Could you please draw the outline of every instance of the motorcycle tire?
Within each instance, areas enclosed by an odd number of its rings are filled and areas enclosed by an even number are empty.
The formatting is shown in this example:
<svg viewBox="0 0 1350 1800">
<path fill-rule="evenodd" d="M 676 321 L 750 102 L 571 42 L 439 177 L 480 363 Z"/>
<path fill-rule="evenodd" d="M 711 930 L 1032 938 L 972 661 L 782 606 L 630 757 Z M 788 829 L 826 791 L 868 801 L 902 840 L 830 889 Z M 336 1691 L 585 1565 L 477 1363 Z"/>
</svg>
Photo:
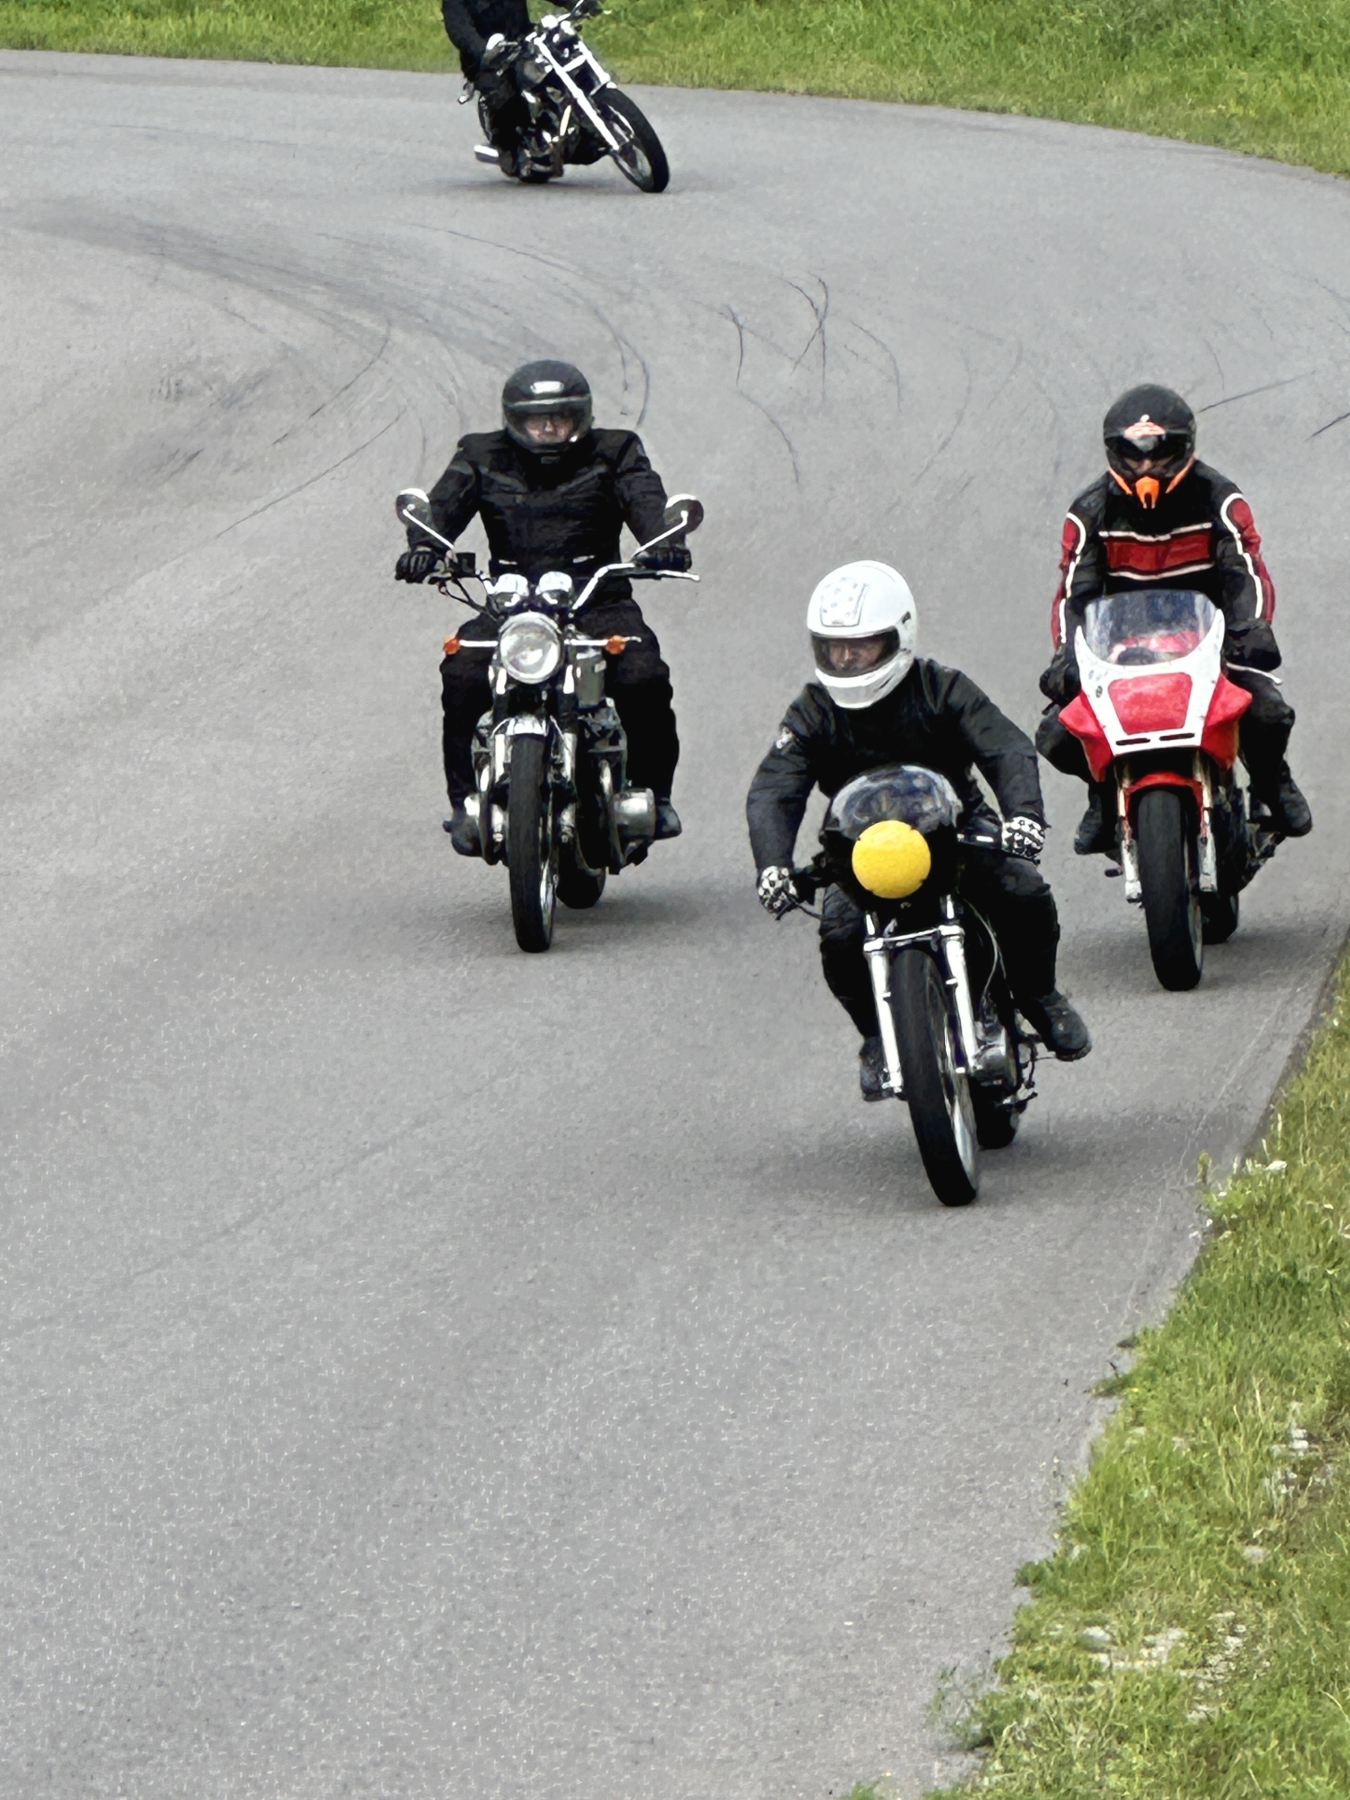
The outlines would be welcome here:
<svg viewBox="0 0 1350 1800">
<path fill-rule="evenodd" d="M 1008 1147 L 1016 1136 L 1021 1116 L 1018 1111 L 1000 1105 L 991 1097 L 984 1095 L 978 1086 L 973 1086 L 971 1091 L 977 1141 L 981 1148 L 993 1150 Z"/>
<path fill-rule="evenodd" d="M 608 89 L 594 99 L 596 107 L 620 144 L 619 150 L 608 153 L 627 179 L 641 191 L 651 193 L 663 192 L 669 183 L 669 166 L 659 139 L 640 108 L 624 93 L 616 89 Z"/>
<path fill-rule="evenodd" d="M 527 953 L 547 952 L 552 940 L 557 896 L 558 850 L 549 774 L 548 742 L 542 737 L 520 735 L 513 739 L 510 762 L 507 831 L 507 854 L 512 919 L 518 946 Z"/>
<path fill-rule="evenodd" d="M 1227 942 L 1236 931 L 1239 921 L 1239 895 L 1204 894 L 1200 898 L 1204 944 L 1221 944 Z"/>
<path fill-rule="evenodd" d="M 567 907 L 574 910 L 585 910 L 595 907 L 603 894 L 606 883 L 606 871 L 602 869 L 593 874 L 569 864 L 564 864 L 559 871 L 557 887 L 557 898 Z"/>
<path fill-rule="evenodd" d="M 1170 991 L 1185 991 L 1196 987 L 1202 975 L 1204 937 L 1195 828 L 1190 809 L 1175 788 L 1150 788 L 1139 797 L 1135 829 L 1142 894 L 1151 958 L 1159 983 Z"/>
<path fill-rule="evenodd" d="M 962 1206 L 976 1199 L 979 1182 L 979 1146 L 975 1111 L 968 1079 L 956 1066 L 955 1031 L 944 978 L 931 952 L 917 944 L 899 951 L 893 959 L 890 976 L 890 1003 L 896 1030 L 905 1095 L 925 1171 L 936 1196 L 944 1206 Z"/>
</svg>

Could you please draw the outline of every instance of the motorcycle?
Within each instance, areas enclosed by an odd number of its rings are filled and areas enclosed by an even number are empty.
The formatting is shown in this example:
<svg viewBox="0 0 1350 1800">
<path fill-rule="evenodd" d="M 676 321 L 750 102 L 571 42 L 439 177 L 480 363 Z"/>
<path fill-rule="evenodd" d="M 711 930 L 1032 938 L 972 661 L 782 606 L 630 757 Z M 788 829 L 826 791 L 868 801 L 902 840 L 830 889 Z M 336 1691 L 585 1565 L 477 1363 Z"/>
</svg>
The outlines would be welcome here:
<svg viewBox="0 0 1350 1800">
<path fill-rule="evenodd" d="M 925 1172 L 938 1200 L 949 1207 L 969 1204 L 978 1194 L 981 1150 L 1011 1145 L 1025 1109 L 1035 1095 L 1036 1038 L 1020 1018 L 1009 991 L 997 942 L 989 925 L 955 892 L 962 849 L 998 850 L 997 830 L 959 829 L 960 799 L 945 777 L 917 765 L 890 765 L 867 772 L 841 788 L 830 803 L 821 829 L 822 850 L 809 866 L 793 871 L 792 888 L 801 911 L 823 886 L 838 885 L 865 913 L 864 953 L 870 973 L 885 1064 L 883 1093 L 906 1101 Z"/>
<path fill-rule="evenodd" d="M 1268 808 L 1253 795 L 1249 814 L 1236 772 L 1240 721 L 1252 698 L 1223 674 L 1224 616 L 1205 595 L 1188 590 L 1145 589 L 1106 596 L 1089 603 L 1074 643 L 1081 690 L 1061 712 L 1061 721 L 1082 743 L 1093 779 L 1102 784 L 1115 777 L 1118 865 L 1106 874 L 1124 877 L 1126 901 L 1143 907 L 1153 968 L 1163 988 L 1189 990 L 1201 979 L 1205 945 L 1226 942 L 1238 927 L 1240 893 L 1282 841 Z"/>
<path fill-rule="evenodd" d="M 514 78 L 529 114 L 512 166 L 502 163 L 499 150 L 490 144 L 475 146 L 475 157 L 526 183 L 541 183 L 563 176 L 565 164 L 588 165 L 608 155 L 631 183 L 643 192 L 662 193 L 670 181 L 668 162 L 658 136 L 636 103 L 623 93 L 580 37 L 580 23 L 602 13 L 601 0 L 580 0 L 563 15 L 546 14 L 520 42 L 512 57 Z M 490 113 L 481 94 L 478 98 L 479 117 L 485 134 L 491 137 Z M 471 83 L 460 97 L 464 105 L 476 96 Z M 489 39 L 489 50 L 501 39 Z"/>
<path fill-rule="evenodd" d="M 487 582 L 477 575 L 474 552 L 460 552 L 431 525 L 428 496 L 419 489 L 398 494 L 397 517 L 443 547 L 450 561 L 430 579 L 438 589 L 491 621 L 498 633 L 488 669 L 493 705 L 477 727 L 473 748 L 476 791 L 465 799 L 466 813 L 485 862 L 507 864 L 513 925 L 517 942 L 527 952 L 546 952 L 552 941 L 557 900 L 572 909 L 593 908 L 602 896 L 607 877 L 645 859 L 657 827 L 654 791 L 627 785 L 627 737 L 605 688 L 605 655 L 619 656 L 632 638 L 585 636 L 583 609 L 608 578 L 699 580 L 694 574 L 643 568 L 631 560 L 601 567 L 579 592 L 565 571 L 544 572 L 535 583 L 512 571 Z M 681 494 L 667 505 L 663 530 L 634 555 L 697 529 L 704 515 L 700 501 Z M 476 600 L 464 586 L 469 579 L 480 583 L 484 598 Z M 452 635 L 444 645 L 447 656 L 459 653 L 459 639 Z"/>
</svg>

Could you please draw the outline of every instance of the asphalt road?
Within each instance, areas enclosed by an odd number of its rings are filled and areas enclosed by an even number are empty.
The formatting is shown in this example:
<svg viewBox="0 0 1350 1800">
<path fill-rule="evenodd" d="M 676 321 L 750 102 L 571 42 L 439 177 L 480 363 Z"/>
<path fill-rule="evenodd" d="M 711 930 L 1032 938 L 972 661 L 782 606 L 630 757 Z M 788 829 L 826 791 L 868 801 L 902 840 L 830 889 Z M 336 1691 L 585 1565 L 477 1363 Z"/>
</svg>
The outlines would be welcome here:
<svg viewBox="0 0 1350 1800">
<path fill-rule="evenodd" d="M 445 78 L 0 54 L 0 554 L 3 570 L 3 1270 L 0 1792 L 17 1797 L 664 1796 L 669 1800 L 811 1800 L 888 1769 L 912 1792 L 944 1756 L 922 1715 L 945 1665 L 978 1671 L 1010 1621 L 1015 1566 L 1043 1550 L 1116 1341 L 1161 1307 L 1194 1250 L 1196 1153 L 1231 1159 L 1257 1122 L 1347 927 L 1347 800 L 1333 773 L 1343 727 L 1350 550 L 1350 190 L 1342 183 L 1193 148 L 1023 120 L 732 94 L 646 94 L 676 174 L 664 198 L 638 197 L 605 165 L 545 191 L 519 191 L 469 160 L 474 126 Z M 1268 539 L 1315 836 L 1280 853 L 1194 995 L 1161 993 L 1118 887 L 1068 854 L 1078 795 L 1050 774 L 1066 980 L 1098 1036 L 1088 1064 L 1050 1070 L 1016 1147 L 988 1162 L 980 1204 L 951 1214 L 933 1204 L 900 1110 L 859 1106 L 850 1029 L 820 986 L 809 927 L 768 922 L 754 903 L 740 811 L 749 773 L 806 670 L 801 615 L 817 575 L 859 553 L 897 561 L 919 595 L 925 648 L 968 669 L 1031 726 L 1063 504 L 1094 471 L 1100 411 L 1123 385 L 1153 376 L 1194 396 L 1209 458 L 1244 481 Z M 460 430 L 491 423 L 504 370 L 550 352 L 591 371 L 603 421 L 639 425 L 668 482 L 705 496 L 701 589 L 662 589 L 649 604 L 677 674 L 685 831 L 532 959 L 513 948 L 503 875 L 455 860 L 439 828 L 437 671 L 445 603 L 392 586 L 394 490 L 436 476 Z"/>
</svg>

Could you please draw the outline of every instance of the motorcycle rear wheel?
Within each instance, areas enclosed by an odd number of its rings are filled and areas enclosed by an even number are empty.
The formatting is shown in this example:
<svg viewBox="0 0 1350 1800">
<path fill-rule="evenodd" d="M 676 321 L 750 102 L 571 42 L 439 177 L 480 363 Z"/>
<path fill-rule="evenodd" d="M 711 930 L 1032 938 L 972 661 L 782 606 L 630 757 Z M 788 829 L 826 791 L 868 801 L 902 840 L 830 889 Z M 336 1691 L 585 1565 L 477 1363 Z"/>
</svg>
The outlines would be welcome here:
<svg viewBox="0 0 1350 1800">
<path fill-rule="evenodd" d="M 1174 787 L 1150 788 L 1139 797 L 1135 826 L 1140 876 L 1151 958 L 1159 982 L 1170 991 L 1185 991 L 1196 987 L 1203 971 L 1204 937 L 1195 828 L 1189 808 Z"/>
<path fill-rule="evenodd" d="M 610 88 L 597 96 L 594 103 L 621 147 L 609 153 L 624 176 L 642 192 L 661 193 L 668 185 L 670 172 L 666 156 L 656 133 L 636 103 L 620 90 Z"/>
<path fill-rule="evenodd" d="M 1203 894 L 1200 899 L 1203 925 L 1203 940 L 1205 944 L 1219 944 L 1227 942 L 1237 929 L 1239 921 L 1239 895 Z"/>
<path fill-rule="evenodd" d="M 602 869 L 593 874 L 578 868 L 570 862 L 564 862 L 558 873 L 557 897 L 567 907 L 574 910 L 584 910 L 592 908 L 599 902 L 606 886 L 606 871 Z"/>
<path fill-rule="evenodd" d="M 896 1030 L 905 1095 L 925 1171 L 938 1200 L 945 1206 L 965 1206 L 977 1197 L 979 1181 L 979 1146 L 975 1111 L 967 1075 L 956 1066 L 955 1031 L 945 982 L 933 954 L 916 944 L 899 951 L 893 959 L 890 976 L 890 1003 Z"/>
<path fill-rule="evenodd" d="M 513 739 L 510 762 L 507 831 L 507 853 L 512 920 L 518 945 L 527 953 L 547 952 L 552 940 L 557 896 L 558 849 L 549 773 L 548 744 L 546 738 L 521 735 Z"/>
</svg>

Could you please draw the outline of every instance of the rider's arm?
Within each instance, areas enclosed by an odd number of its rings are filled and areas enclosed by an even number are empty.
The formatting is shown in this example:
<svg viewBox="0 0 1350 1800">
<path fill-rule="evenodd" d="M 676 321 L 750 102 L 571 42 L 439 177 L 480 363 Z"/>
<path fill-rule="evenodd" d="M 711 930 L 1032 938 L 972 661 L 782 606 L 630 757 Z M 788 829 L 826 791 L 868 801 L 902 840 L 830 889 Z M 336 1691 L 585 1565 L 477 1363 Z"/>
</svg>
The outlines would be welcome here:
<svg viewBox="0 0 1350 1800">
<path fill-rule="evenodd" d="M 1215 524 L 1214 556 L 1222 581 L 1222 604 L 1231 636 L 1269 638 L 1273 650 L 1273 638 L 1269 631 L 1275 612 L 1275 590 L 1262 554 L 1261 541 L 1250 506 L 1240 491 L 1225 481 L 1215 497 L 1218 503 Z M 1266 630 L 1251 630 L 1259 622 Z M 1258 666 L 1277 666 L 1278 651 L 1275 662 Z"/>
<path fill-rule="evenodd" d="M 667 495 L 661 478 L 650 464 L 641 441 L 636 434 L 626 432 L 615 462 L 615 489 L 624 520 L 640 545 L 662 534 Z"/>
<path fill-rule="evenodd" d="M 435 529 L 453 543 L 478 511 L 480 500 L 479 472 L 461 440 L 450 463 L 429 494 L 431 518 Z M 409 542 L 414 543 L 414 533 L 410 527 Z"/>
<path fill-rule="evenodd" d="M 442 14 L 447 35 L 456 49 L 460 51 L 466 72 L 470 72 L 481 63 L 486 41 L 475 24 L 465 0 L 442 0 Z"/>
<path fill-rule="evenodd" d="M 993 790 L 1003 818 L 1030 817 L 1043 824 L 1045 817 L 1036 750 L 1027 735 L 964 673 L 930 665 L 941 685 L 934 699 L 941 714 L 957 730 L 969 761 L 973 761 Z"/>
<path fill-rule="evenodd" d="M 747 820 L 756 870 L 791 865 L 794 846 L 811 791 L 816 783 L 819 721 L 816 708 L 811 707 L 808 694 L 801 695 L 789 709 L 771 747 L 755 773 L 747 799 Z"/>
<path fill-rule="evenodd" d="M 1060 559 L 1060 580 L 1052 606 L 1051 621 L 1052 644 L 1056 652 L 1072 648 L 1073 630 L 1082 620 L 1082 609 L 1087 600 L 1101 594 L 1104 589 L 1107 570 L 1104 544 L 1093 516 L 1094 509 L 1083 503 L 1090 497 L 1086 495 L 1068 511 L 1062 533 Z"/>
</svg>

